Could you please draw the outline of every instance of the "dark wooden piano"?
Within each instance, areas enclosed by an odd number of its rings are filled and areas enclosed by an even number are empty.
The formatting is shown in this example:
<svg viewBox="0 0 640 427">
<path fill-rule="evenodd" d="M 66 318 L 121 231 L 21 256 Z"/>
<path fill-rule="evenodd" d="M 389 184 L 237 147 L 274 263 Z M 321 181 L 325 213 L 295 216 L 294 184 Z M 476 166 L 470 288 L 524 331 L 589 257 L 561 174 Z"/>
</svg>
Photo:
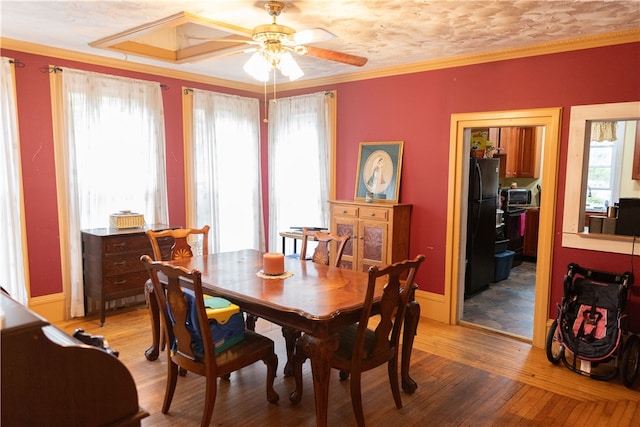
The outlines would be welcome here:
<svg viewBox="0 0 640 427">
<path fill-rule="evenodd" d="M 1 414 L 0 423 L 3 427 L 24 426 L 139 426 L 141 419 L 149 415 L 139 407 L 136 385 L 130 373 L 122 362 L 102 349 L 84 344 L 60 330 L 4 293 L 0 291 L 1 369 Z"/>
</svg>

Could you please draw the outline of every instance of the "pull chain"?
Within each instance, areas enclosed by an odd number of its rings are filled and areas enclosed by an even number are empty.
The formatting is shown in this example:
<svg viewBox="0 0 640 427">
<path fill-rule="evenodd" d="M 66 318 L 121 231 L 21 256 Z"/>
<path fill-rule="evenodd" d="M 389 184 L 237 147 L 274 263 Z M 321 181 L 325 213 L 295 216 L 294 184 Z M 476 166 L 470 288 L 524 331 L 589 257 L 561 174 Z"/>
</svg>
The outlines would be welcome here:
<svg viewBox="0 0 640 427">
<path fill-rule="evenodd" d="M 264 81 L 264 116 L 263 121 L 264 123 L 268 123 L 268 118 L 267 91 L 267 81 Z"/>
</svg>

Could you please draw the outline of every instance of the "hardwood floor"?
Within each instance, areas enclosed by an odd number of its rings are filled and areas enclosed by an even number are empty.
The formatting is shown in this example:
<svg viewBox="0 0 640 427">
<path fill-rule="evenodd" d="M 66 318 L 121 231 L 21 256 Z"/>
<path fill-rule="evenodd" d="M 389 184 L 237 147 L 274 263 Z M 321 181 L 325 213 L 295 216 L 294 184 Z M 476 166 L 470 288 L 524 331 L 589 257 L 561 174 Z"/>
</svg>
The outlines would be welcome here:
<svg viewBox="0 0 640 427">
<path fill-rule="evenodd" d="M 637 426 L 640 419 L 640 385 L 637 381 L 633 390 L 624 387 L 618 378 L 605 383 L 573 373 L 561 365 L 555 366 L 548 362 L 544 351 L 508 337 L 465 326 L 449 326 L 422 318 L 420 322 L 412 357 L 411 374 L 418 384 L 418 390 L 412 395 L 402 394 L 403 408 L 398 410 L 394 406 L 385 367 L 364 374 L 362 383 L 365 418 L 369 426 L 531 426 L 548 425 L 571 426 Z M 166 358 L 163 352 L 155 362 L 147 361 L 143 353 L 150 343 L 150 327 L 147 308 L 122 309 L 108 316 L 104 327 L 100 328 L 98 317 L 58 323 L 57 326 L 71 334 L 78 327 L 92 334 L 104 335 L 111 347 L 120 352 L 120 359 L 132 373 L 138 388 L 140 406 L 152 415 L 142 421 L 142 426 L 199 426 L 203 408 L 204 388 L 203 378 L 190 374 L 180 378 L 169 415 L 160 413 L 166 381 Z M 260 363 L 233 374 L 229 382 L 218 380 L 218 394 L 211 425 L 222 426 L 250 425 L 263 426 L 315 426 L 315 418 L 312 383 L 309 363 L 304 366 L 304 394 L 301 403 L 295 406 L 290 403 L 288 397 L 294 386 L 293 378 L 284 378 L 282 374 L 285 359 L 284 344 L 280 328 L 259 318 L 257 330 L 271 337 L 275 342 L 280 361 L 275 386 L 281 398 L 277 405 L 267 403 L 265 388 L 266 367 Z M 355 425 L 350 402 L 348 381 L 340 382 L 335 371 L 330 385 L 329 426 L 346 426 Z"/>
</svg>

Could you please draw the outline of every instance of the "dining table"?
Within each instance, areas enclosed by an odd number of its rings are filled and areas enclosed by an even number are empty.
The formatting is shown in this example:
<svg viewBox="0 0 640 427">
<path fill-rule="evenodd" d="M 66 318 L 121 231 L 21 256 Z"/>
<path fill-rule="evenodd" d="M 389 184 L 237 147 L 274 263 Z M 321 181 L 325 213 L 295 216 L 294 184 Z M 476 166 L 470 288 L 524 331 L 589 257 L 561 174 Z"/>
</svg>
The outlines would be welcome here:
<svg viewBox="0 0 640 427">
<path fill-rule="evenodd" d="M 201 272 L 201 279 L 204 292 L 209 295 L 223 297 L 236 304 L 244 311 L 284 327 L 300 331 L 308 344 L 315 399 L 316 422 L 318 426 L 327 426 L 327 419 L 330 375 L 332 355 L 338 346 L 338 330 L 358 321 L 363 307 L 369 276 L 366 272 L 335 267 L 289 257 L 285 257 L 285 274 L 271 277 L 261 274 L 264 252 L 249 249 L 203 255 L 169 262 L 170 264 Z M 418 386 L 409 375 L 410 356 L 420 314 L 419 305 L 412 296 L 406 311 L 401 359 L 401 379 L 403 391 L 413 393 Z M 145 353 L 148 359 L 158 358 L 159 347 L 159 320 L 157 303 L 153 297 L 149 301 L 154 334 L 153 344 Z M 381 279 L 376 285 L 374 296 L 374 305 L 380 301 L 385 283 Z M 300 400 L 300 393 L 295 389 L 289 397 L 293 404 Z"/>
</svg>

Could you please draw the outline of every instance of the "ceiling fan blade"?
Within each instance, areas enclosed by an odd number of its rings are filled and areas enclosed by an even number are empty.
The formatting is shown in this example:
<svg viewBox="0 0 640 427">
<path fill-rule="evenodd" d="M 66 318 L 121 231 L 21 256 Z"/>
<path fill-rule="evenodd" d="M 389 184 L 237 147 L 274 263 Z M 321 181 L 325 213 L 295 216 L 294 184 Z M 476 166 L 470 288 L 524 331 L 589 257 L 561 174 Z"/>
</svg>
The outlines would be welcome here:
<svg viewBox="0 0 640 427">
<path fill-rule="evenodd" d="M 334 51 L 321 48 L 313 47 L 309 46 L 305 46 L 307 50 L 307 55 L 319 58 L 333 61 L 347 64 L 357 66 L 362 66 L 366 64 L 368 60 L 367 58 Z"/>
<path fill-rule="evenodd" d="M 312 43 L 316 43 L 331 40 L 337 36 L 328 31 L 321 28 L 313 28 L 297 32 L 293 35 L 293 39 L 296 44 L 300 45 L 304 45 Z"/>
</svg>

